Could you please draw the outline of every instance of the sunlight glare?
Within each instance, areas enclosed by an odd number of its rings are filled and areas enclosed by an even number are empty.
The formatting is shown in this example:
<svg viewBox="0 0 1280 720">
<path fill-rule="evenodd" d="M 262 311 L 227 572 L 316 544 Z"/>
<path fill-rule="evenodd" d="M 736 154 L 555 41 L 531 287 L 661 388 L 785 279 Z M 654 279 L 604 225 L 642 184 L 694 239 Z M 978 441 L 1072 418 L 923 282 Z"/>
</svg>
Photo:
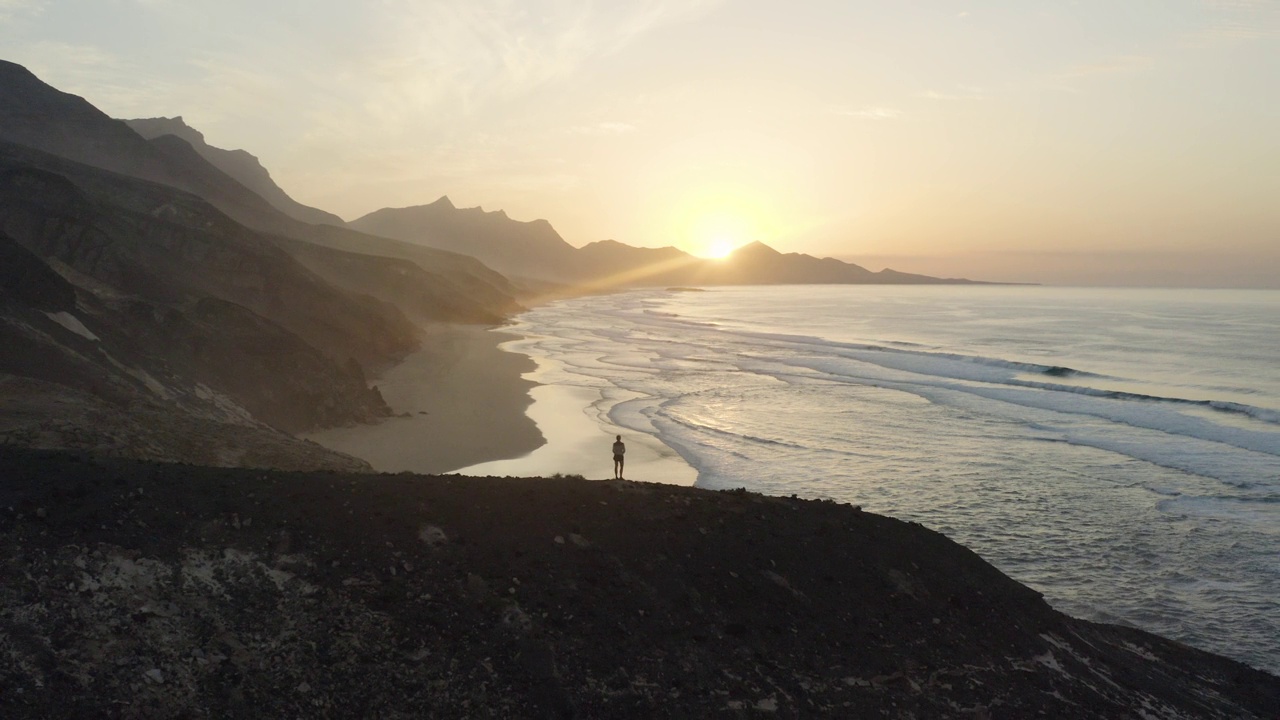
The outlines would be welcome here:
<svg viewBox="0 0 1280 720">
<path fill-rule="evenodd" d="M 768 244 L 785 234 L 773 208 L 773 199 L 759 190 L 736 183 L 708 183 L 698 188 L 681 193 L 666 205 L 669 219 L 669 237 L 675 246 L 696 257 L 706 259 L 726 259 L 737 249 L 756 241 Z"/>
<path fill-rule="evenodd" d="M 704 255 L 709 259 L 724 259 L 730 256 L 733 252 L 740 244 L 733 239 L 726 237 L 719 237 L 713 239 L 708 245 Z"/>
<path fill-rule="evenodd" d="M 741 214 L 730 210 L 719 210 L 701 214 L 690 225 L 688 231 L 689 240 L 687 244 L 695 255 L 710 259 L 725 259 L 738 247 L 746 243 L 756 231 L 752 223 Z"/>
</svg>

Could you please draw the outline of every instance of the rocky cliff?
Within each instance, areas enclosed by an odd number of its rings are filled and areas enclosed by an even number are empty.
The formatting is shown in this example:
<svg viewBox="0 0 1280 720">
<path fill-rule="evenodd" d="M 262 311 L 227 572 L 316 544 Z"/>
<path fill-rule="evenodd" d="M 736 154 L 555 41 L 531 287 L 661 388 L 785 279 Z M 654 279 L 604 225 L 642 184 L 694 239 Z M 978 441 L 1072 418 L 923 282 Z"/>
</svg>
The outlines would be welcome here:
<svg viewBox="0 0 1280 720">
<path fill-rule="evenodd" d="M 6 259 L 0 312 L 0 392 L 4 397 L 3 440 L 39 446 L 85 447 L 145 457 L 226 464 L 237 459 L 271 465 L 269 448 L 280 450 L 280 461 L 295 467 L 358 467 L 363 464 L 302 443 L 280 432 L 372 420 L 388 413 L 380 395 L 368 386 L 360 365 L 385 363 L 416 346 L 416 330 L 398 311 L 370 300 L 350 297 L 305 269 L 280 248 L 226 218 L 201 200 L 166 187 L 114 175 L 25 148 L 0 143 L 0 247 Z"/>
<path fill-rule="evenodd" d="M 0 643 L 0 712 L 6 717 L 394 717 L 665 718 L 669 717 L 1012 718 L 1273 718 L 1280 715 L 1280 678 L 1137 630 L 1076 620 L 1054 611 L 1036 594 L 934 531 L 833 503 L 612 481 L 276 473 L 159 465 L 0 449 Z"/>
<path fill-rule="evenodd" d="M 210 358 L 190 358 L 187 352 L 193 341 L 211 348 L 223 339 L 218 323 L 200 322 L 174 308 L 122 297 L 59 262 L 59 273 L 33 253 L 0 232 L 0 432 L 0 444 L 39 448 L 78 448 L 103 454 L 214 465 L 265 466 L 298 469 L 360 469 L 365 463 L 297 439 L 253 416 L 250 408 L 286 427 L 291 422 L 307 426 L 323 420 L 311 403 L 318 393 L 330 401 L 319 406 L 345 421 L 353 410 L 347 396 L 357 395 L 357 406 L 377 413 L 383 409 L 380 397 L 352 380 L 334 385 L 320 373 L 325 383 L 308 385 L 316 376 L 294 372 L 283 378 L 273 378 L 251 364 L 255 356 L 234 344 Z M 263 409 L 255 391 L 275 380 L 284 380 L 280 387 L 269 387 L 279 405 Z M 229 383 L 219 382 L 219 376 L 241 367 Z M 251 315 L 241 307 L 231 309 L 239 316 Z M 78 278 L 79 286 L 64 279 L 63 274 Z M 182 357 L 190 367 L 174 369 Z"/>
<path fill-rule="evenodd" d="M 144 457 L 216 464 L 273 464 L 283 467 L 361 467 L 362 463 L 295 440 L 283 433 L 376 420 L 390 412 L 365 372 L 383 367 L 416 348 L 421 336 L 413 321 L 498 322 L 517 307 L 509 281 L 473 258 L 291 218 L 204 157 L 189 141 L 168 132 L 148 140 L 80 98 L 53 89 L 19 66 L 0 61 L 0 247 L 8 261 L 0 319 L 0 392 L 6 400 L 0 419 L 0 439 L 40 447 L 76 447 Z"/>
</svg>

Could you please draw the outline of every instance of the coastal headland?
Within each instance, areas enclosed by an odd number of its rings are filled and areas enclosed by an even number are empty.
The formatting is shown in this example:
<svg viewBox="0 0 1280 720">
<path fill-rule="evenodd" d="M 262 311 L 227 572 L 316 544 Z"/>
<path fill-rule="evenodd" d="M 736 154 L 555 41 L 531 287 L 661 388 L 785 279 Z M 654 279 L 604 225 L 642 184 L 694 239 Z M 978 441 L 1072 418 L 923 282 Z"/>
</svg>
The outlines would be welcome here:
<svg viewBox="0 0 1280 720">
<path fill-rule="evenodd" d="M 271 471 L 102 459 L 85 454 L 0 448 L 0 531 L 4 557 L 0 569 L 0 711 L 7 717 L 323 717 L 1051 717 L 1270 718 L 1280 713 L 1280 677 L 1137 630 L 1076 620 L 1053 610 L 1032 590 L 1006 577 L 973 553 L 929 529 L 829 502 L 633 482 Z"/>
</svg>

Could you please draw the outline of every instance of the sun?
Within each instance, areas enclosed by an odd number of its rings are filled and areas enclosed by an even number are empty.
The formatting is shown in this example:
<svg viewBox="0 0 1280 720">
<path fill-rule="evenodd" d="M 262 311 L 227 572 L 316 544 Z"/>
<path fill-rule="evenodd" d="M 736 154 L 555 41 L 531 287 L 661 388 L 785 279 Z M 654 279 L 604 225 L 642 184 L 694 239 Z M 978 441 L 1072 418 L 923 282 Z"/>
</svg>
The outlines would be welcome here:
<svg viewBox="0 0 1280 720">
<path fill-rule="evenodd" d="M 725 187 L 716 189 L 708 188 L 688 193 L 671 206 L 670 236 L 674 245 L 694 256 L 706 259 L 725 260 L 731 257 L 734 251 L 755 241 L 767 243 L 779 234 L 779 226 L 773 214 L 770 201 L 747 189 L 735 187 Z"/>
<path fill-rule="evenodd" d="M 701 254 L 708 259 L 716 259 L 721 260 L 729 257 L 740 244 L 731 238 L 725 237 L 715 237 L 707 245 L 705 251 Z"/>
<path fill-rule="evenodd" d="M 724 259 L 730 256 L 735 249 L 745 244 L 752 231 L 751 223 L 738 213 L 722 212 L 707 212 L 689 223 L 686 246 L 697 256 L 709 259 Z"/>
</svg>

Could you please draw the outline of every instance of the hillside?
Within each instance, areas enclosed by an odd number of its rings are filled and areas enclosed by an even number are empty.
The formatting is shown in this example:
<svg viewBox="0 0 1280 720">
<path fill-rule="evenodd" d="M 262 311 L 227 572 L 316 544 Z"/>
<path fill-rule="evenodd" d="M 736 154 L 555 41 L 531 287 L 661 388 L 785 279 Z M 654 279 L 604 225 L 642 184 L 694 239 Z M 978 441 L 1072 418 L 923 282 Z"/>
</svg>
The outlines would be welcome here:
<svg viewBox="0 0 1280 720">
<path fill-rule="evenodd" d="M 398 209 L 384 208 L 350 222 L 349 227 L 363 232 L 473 256 L 494 269 L 511 276 L 550 280 L 562 280 L 579 277 L 574 248 L 562 239 L 546 220 L 524 222 L 512 220 L 502 211 L 486 212 L 480 208 L 457 209 L 446 196 L 430 204 Z"/>
<path fill-rule="evenodd" d="M 299 221 L 314 224 L 342 225 L 343 221 L 339 216 L 297 202 L 275 183 L 267 169 L 263 167 L 258 158 L 244 150 L 227 150 L 209 145 L 201 132 L 191 127 L 180 116 L 172 118 L 125 119 L 126 124 L 145 139 L 152 140 L 168 135 L 180 138 L 192 147 L 201 157 L 285 214 Z"/>
<path fill-rule="evenodd" d="M 418 348 L 423 321 L 495 323 L 517 308 L 509 281 L 473 258 L 293 219 L 208 161 L 184 139 L 168 133 L 148 141 L 78 97 L 56 91 L 16 64 L 0 62 L 0 249 L 13 261 L 0 297 L 0 400 L 0 441 L 40 447 L 72 447 L 160 460 L 304 468 L 355 468 L 365 464 L 292 437 L 288 433 L 380 420 L 390 411 L 366 377 Z"/>
<path fill-rule="evenodd" d="M 165 134 L 148 141 L 121 121 L 111 119 L 82 98 L 57 91 L 17 64 L 0 61 L 0 139 L 90 166 L 179 189 L 198 196 L 237 223 L 263 233 L 273 241 L 284 238 L 359 253 L 374 258 L 393 258 L 413 262 L 434 282 L 459 291 L 451 299 L 455 309 L 436 312 L 431 319 L 446 320 L 500 317 L 519 307 L 512 298 L 514 291 L 507 279 L 468 256 L 413 246 L 328 225 L 316 225 L 290 217 L 227 173 L 212 165 L 186 140 L 174 134 Z M 380 294 L 379 284 L 353 283 L 347 288 L 394 304 L 394 298 Z M 385 279 L 398 274 L 400 265 L 389 261 L 377 270 Z M 327 277 L 342 277 L 340 268 L 321 268 Z M 277 244 L 289 251 L 299 246 L 283 239 Z M 314 266 L 321 262 L 312 252 L 307 258 Z M 366 266 L 380 263 L 375 259 L 362 261 Z M 325 253 L 324 258 L 340 257 Z"/>
<path fill-rule="evenodd" d="M 368 387 L 362 367 L 384 365 L 417 345 L 416 330 L 396 309 L 348 296 L 314 275 L 275 245 L 226 218 L 199 199 L 164 186 L 126 178 L 21 147 L 0 143 L 0 244 L 8 261 L 0 301 L 0 393 L 4 398 L 0 435 L 5 441 L 40 446 L 80 447 L 160 459 L 273 464 L 270 447 L 280 451 L 277 461 L 291 467 L 356 467 L 359 462 L 307 445 L 282 432 L 372 420 L 389 412 L 377 391 Z"/>
<path fill-rule="evenodd" d="M 1280 714 L 1280 678 L 1136 630 L 1068 618 L 964 548 L 923 527 L 832 503 L 619 481 L 284 473 L 169 466 L 0 449 L 0 544 L 0 679 L 0 711 L 8 718 L 99 715 L 127 717 L 429 717 L 664 718 L 668 717 L 1273 718 Z"/>
</svg>

